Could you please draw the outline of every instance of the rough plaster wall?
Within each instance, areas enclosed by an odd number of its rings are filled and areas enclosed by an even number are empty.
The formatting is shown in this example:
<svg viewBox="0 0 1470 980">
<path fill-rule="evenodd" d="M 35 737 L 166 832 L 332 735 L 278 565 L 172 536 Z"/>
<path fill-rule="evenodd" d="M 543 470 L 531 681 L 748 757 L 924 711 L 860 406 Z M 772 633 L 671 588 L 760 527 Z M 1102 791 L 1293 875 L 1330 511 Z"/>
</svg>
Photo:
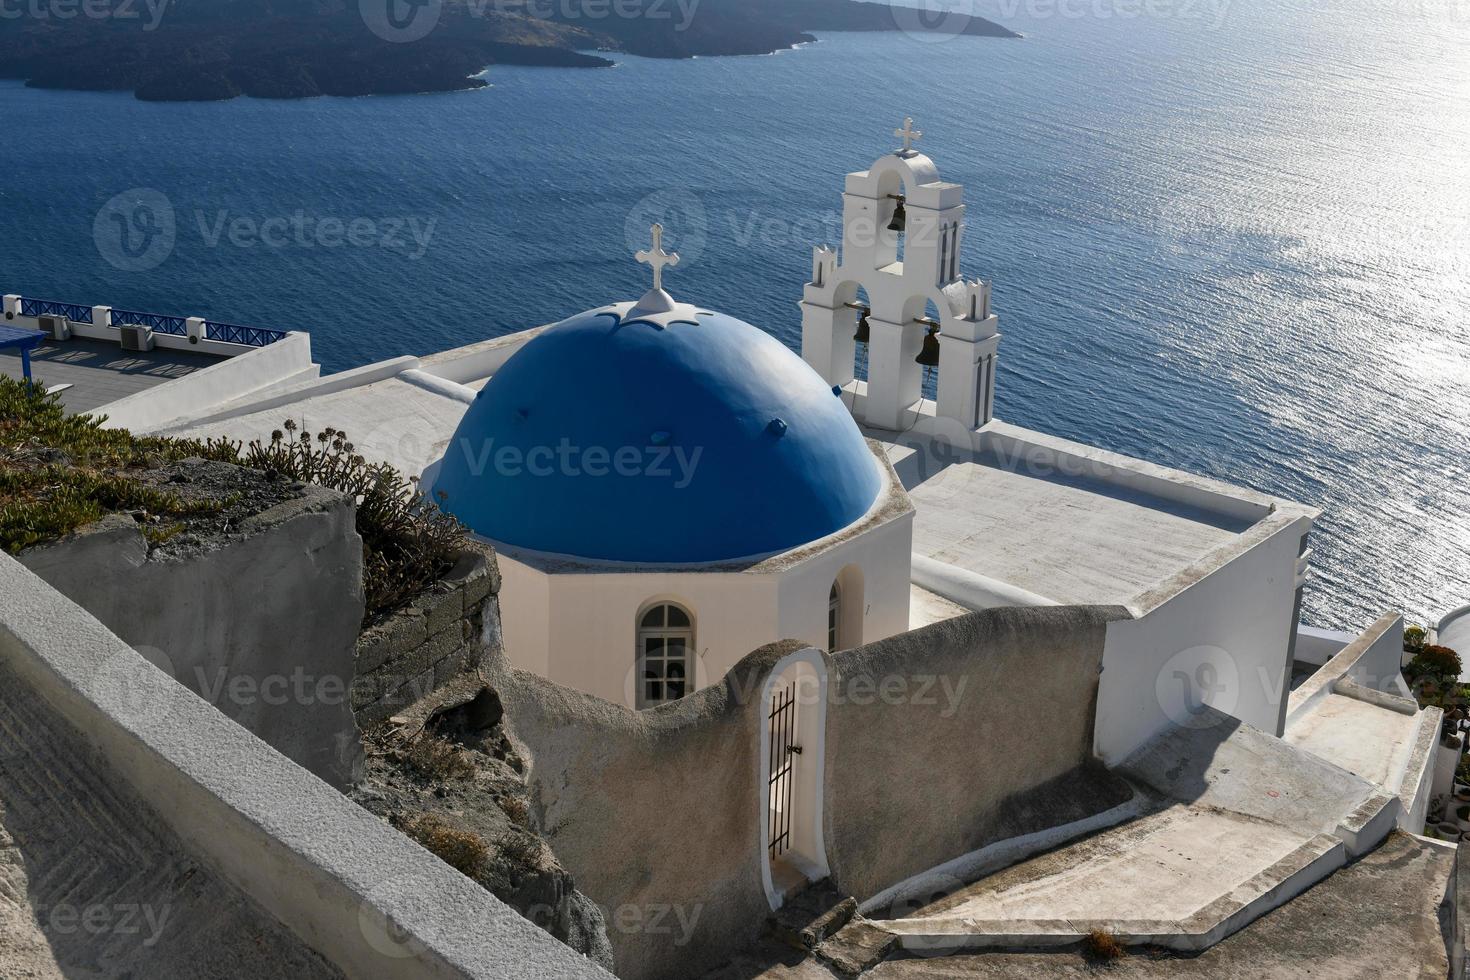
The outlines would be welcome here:
<svg viewBox="0 0 1470 980">
<path fill-rule="evenodd" d="M 1092 760 L 1094 709 L 1107 622 L 1127 615 L 1120 607 L 999 608 L 956 618 L 830 657 L 825 792 L 826 845 L 833 878 L 840 890 L 862 900 L 915 875 L 997 841 L 1038 831 L 1100 812 L 1127 798 L 1127 791 L 1096 769 Z"/>
<path fill-rule="evenodd" d="M 601 905 L 615 953 L 617 974 L 625 980 L 660 980 L 701 975 L 756 938 L 769 911 L 761 879 L 758 700 L 762 683 L 779 658 L 802 645 L 786 641 L 749 654 L 722 682 L 671 705 L 639 713 L 556 685 L 527 672 L 507 669 L 503 661 L 486 669 L 500 691 L 514 736 L 526 752 L 540 827 L 582 892 Z"/>
<path fill-rule="evenodd" d="M 355 646 L 364 609 L 361 544 L 350 499 L 332 491 L 309 487 L 303 497 L 280 504 L 241 524 L 242 539 L 182 560 L 148 560 L 146 544 L 134 520 L 125 516 L 111 516 L 53 545 L 29 549 L 18 558 L 22 563 L 179 681 L 292 760 L 337 787 L 347 786 L 362 751 L 348 696 L 355 669 Z"/>
</svg>

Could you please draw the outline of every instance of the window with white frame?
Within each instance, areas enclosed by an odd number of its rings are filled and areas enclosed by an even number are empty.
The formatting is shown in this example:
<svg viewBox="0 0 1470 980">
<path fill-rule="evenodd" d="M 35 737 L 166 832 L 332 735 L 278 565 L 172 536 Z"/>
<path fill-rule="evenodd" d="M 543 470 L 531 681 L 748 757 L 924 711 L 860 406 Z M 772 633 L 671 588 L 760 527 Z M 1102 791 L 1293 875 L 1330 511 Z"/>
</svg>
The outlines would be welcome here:
<svg viewBox="0 0 1470 980">
<path fill-rule="evenodd" d="M 833 652 L 839 649 L 841 614 L 841 592 L 839 586 L 835 581 L 830 589 L 827 625 L 828 652 Z"/>
<path fill-rule="evenodd" d="M 660 603 L 647 608 L 640 617 L 638 633 L 638 670 L 639 674 L 638 707 L 645 708 L 675 700 L 684 696 L 691 690 L 692 654 L 694 647 L 694 622 L 688 610 L 674 603 Z"/>
</svg>

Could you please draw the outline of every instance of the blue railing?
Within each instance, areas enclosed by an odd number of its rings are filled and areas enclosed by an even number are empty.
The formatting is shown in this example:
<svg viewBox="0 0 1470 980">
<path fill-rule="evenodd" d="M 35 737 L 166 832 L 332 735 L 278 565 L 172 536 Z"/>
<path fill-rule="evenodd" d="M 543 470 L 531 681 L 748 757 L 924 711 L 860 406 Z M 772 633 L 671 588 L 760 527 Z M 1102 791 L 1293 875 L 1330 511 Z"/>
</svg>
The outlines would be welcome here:
<svg viewBox="0 0 1470 980">
<path fill-rule="evenodd" d="M 46 315 L 53 316 L 63 316 L 73 322 L 92 324 L 92 308 L 73 304 L 21 298 L 21 315 L 34 317 Z"/>
<path fill-rule="evenodd" d="M 208 339 L 257 347 L 263 347 L 287 337 L 287 332 L 211 321 L 204 322 Z"/>
<path fill-rule="evenodd" d="M 111 326 L 135 325 L 149 327 L 157 333 L 185 336 L 187 332 L 186 318 L 114 309 L 111 312 Z"/>
</svg>

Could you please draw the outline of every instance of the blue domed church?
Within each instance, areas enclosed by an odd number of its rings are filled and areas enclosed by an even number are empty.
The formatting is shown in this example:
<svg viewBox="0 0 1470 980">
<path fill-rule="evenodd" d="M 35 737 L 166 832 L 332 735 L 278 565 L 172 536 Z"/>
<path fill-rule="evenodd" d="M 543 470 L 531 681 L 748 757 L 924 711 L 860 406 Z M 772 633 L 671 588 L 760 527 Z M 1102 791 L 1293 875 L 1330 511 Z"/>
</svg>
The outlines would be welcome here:
<svg viewBox="0 0 1470 980">
<path fill-rule="evenodd" d="M 480 390 L 427 480 L 453 514 L 499 550 L 504 581 L 501 594 L 505 646 L 516 665 L 589 693 L 640 709 L 673 700 L 720 678 L 741 658 L 766 643 L 794 637 L 826 650 L 848 647 L 907 630 L 913 508 L 882 452 L 862 435 L 842 395 L 796 354 L 761 329 L 727 315 L 676 301 L 663 287 L 662 272 L 679 258 L 661 247 L 662 228 L 653 226 L 653 247 L 636 256 L 653 267 L 654 286 L 641 299 L 589 310 L 550 326 L 515 352 Z"/>
</svg>

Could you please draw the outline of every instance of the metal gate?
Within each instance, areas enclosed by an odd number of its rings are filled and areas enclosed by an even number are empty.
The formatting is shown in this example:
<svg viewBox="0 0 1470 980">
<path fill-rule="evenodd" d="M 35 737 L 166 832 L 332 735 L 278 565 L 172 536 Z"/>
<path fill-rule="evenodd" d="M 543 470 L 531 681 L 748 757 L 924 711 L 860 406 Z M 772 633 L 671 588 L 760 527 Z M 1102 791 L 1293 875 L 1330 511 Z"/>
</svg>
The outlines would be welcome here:
<svg viewBox="0 0 1470 980">
<path fill-rule="evenodd" d="M 776 859 L 791 847 L 791 826 L 795 757 L 801 754 L 801 746 L 794 744 L 796 716 L 796 686 L 794 682 L 773 692 L 770 715 L 768 720 L 770 753 L 768 786 L 769 796 L 769 846 L 771 859 Z"/>
</svg>

